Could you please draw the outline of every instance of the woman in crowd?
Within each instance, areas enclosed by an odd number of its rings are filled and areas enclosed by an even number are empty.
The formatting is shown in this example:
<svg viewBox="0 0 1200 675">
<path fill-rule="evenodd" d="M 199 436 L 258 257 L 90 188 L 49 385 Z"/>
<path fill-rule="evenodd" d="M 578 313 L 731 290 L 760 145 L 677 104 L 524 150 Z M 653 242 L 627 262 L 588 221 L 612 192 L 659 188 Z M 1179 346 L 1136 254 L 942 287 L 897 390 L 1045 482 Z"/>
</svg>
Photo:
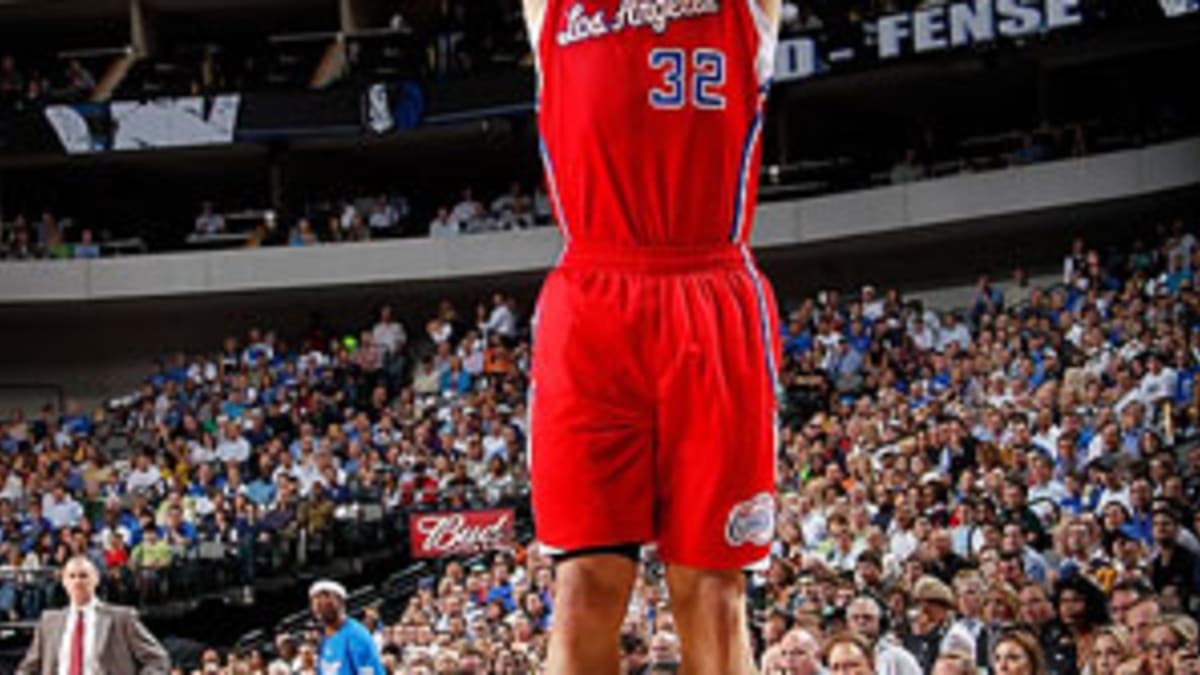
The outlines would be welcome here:
<svg viewBox="0 0 1200 675">
<path fill-rule="evenodd" d="M 1162 618 L 1152 627 L 1146 647 L 1145 667 L 1144 671 L 1152 675 L 1191 675 L 1195 672 L 1197 641 L 1197 631 L 1196 622 L 1189 617 L 1177 615 Z"/>
<path fill-rule="evenodd" d="M 1083 675 L 1114 675 L 1121 664 L 1130 658 L 1132 651 L 1128 633 L 1123 627 L 1112 625 L 1102 627 L 1096 633 L 1091 654 Z"/>
<path fill-rule="evenodd" d="M 992 651 L 992 672 L 996 675 L 1049 675 L 1044 653 L 1036 638 L 1025 630 L 1013 630 L 1000 635 Z"/>
<path fill-rule="evenodd" d="M 1069 633 L 1075 646 L 1077 666 L 1082 669 L 1090 657 L 1097 631 L 1110 622 L 1106 599 L 1101 590 L 1081 574 L 1071 573 L 1060 579 L 1056 587 L 1055 600 L 1059 620 Z"/>
</svg>

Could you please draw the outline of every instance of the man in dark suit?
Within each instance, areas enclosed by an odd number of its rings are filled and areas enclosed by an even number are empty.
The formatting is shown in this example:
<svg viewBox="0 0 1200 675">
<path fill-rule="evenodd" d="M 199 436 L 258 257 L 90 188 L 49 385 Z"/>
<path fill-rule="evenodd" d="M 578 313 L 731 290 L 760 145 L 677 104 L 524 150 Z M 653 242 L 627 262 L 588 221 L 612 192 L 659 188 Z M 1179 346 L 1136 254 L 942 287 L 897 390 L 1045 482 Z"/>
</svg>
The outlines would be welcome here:
<svg viewBox="0 0 1200 675">
<path fill-rule="evenodd" d="M 167 675 L 170 668 L 169 657 L 162 646 L 139 620 L 133 609 L 100 603 L 94 594 L 100 577 L 93 563 L 84 556 L 70 558 L 62 570 L 62 582 L 70 601 L 68 609 L 43 611 L 28 652 L 17 670 L 18 675 Z"/>
</svg>

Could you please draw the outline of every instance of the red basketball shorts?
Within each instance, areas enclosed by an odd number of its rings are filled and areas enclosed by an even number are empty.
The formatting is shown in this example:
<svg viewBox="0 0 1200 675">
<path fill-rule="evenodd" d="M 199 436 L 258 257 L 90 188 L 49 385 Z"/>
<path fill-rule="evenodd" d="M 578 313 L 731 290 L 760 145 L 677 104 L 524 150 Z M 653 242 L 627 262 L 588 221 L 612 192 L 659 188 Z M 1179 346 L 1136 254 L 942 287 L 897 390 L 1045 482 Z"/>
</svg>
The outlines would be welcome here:
<svg viewBox="0 0 1200 675">
<path fill-rule="evenodd" d="M 761 564 L 769 554 L 775 523 L 776 368 L 779 352 L 775 297 L 744 247 L 601 249 L 572 244 L 543 287 L 536 311 L 530 417 L 530 445 L 535 523 L 540 542 L 561 552 L 654 541 L 663 562 L 703 569 L 738 569 Z"/>
</svg>

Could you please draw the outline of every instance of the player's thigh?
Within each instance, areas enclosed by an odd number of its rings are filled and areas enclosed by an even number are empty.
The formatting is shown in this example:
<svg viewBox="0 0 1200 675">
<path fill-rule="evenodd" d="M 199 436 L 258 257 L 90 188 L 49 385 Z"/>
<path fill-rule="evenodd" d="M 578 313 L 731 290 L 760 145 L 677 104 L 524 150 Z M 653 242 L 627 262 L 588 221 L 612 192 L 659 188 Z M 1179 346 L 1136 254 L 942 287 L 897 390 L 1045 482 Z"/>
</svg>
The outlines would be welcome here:
<svg viewBox="0 0 1200 675">
<path fill-rule="evenodd" d="M 653 537 L 653 418 L 647 413 L 646 376 L 638 350 L 641 327 L 636 285 L 618 275 L 570 273 L 560 270 L 550 276 L 540 298 L 536 326 L 530 413 L 530 452 L 535 519 L 539 539 L 552 548 L 568 551 L 584 548 L 647 541 Z"/>
<path fill-rule="evenodd" d="M 772 334 L 774 304 L 761 280 L 747 272 L 708 275 L 677 290 L 688 314 L 671 323 L 681 327 L 676 338 L 679 353 L 666 375 L 658 420 L 660 519 L 659 550 L 665 562 L 702 569 L 739 569 L 765 561 L 774 532 L 774 501 L 777 408 L 774 367 L 777 353 Z"/>
</svg>

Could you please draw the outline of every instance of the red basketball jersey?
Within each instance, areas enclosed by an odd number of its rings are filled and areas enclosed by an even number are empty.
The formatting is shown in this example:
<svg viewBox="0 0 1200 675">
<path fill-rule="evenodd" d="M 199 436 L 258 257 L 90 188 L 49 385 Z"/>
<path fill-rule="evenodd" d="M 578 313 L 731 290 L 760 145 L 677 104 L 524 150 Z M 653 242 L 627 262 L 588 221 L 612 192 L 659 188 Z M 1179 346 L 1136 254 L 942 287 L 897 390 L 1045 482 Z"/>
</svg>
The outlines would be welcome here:
<svg viewBox="0 0 1200 675">
<path fill-rule="evenodd" d="M 745 242 L 756 204 L 763 109 L 775 52 L 775 31 L 756 0 L 548 0 L 540 27 L 535 25 L 539 76 L 539 124 L 550 199 L 567 244 L 578 242 L 607 246 L 679 246 Z"/>
</svg>

